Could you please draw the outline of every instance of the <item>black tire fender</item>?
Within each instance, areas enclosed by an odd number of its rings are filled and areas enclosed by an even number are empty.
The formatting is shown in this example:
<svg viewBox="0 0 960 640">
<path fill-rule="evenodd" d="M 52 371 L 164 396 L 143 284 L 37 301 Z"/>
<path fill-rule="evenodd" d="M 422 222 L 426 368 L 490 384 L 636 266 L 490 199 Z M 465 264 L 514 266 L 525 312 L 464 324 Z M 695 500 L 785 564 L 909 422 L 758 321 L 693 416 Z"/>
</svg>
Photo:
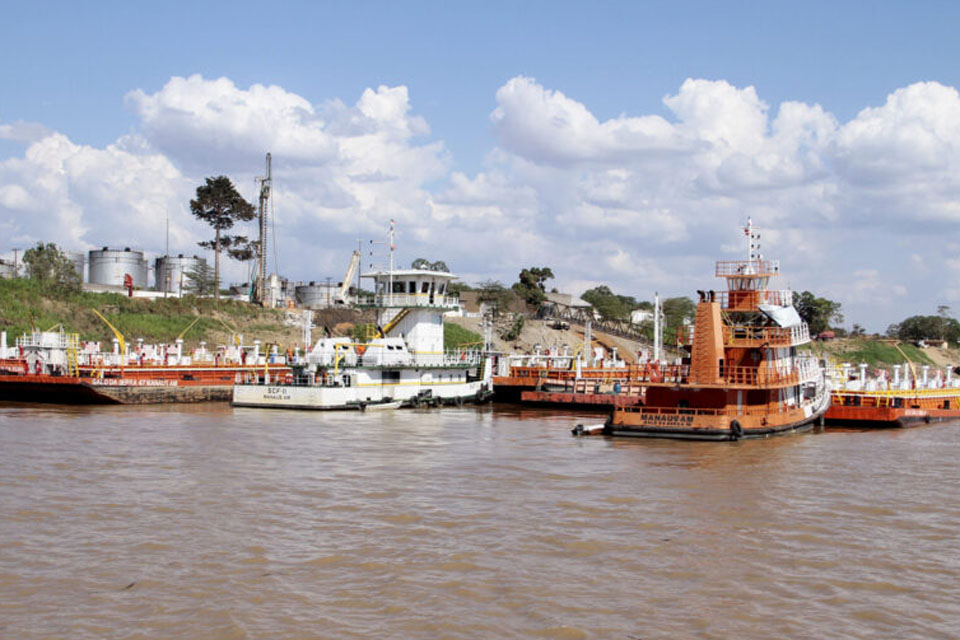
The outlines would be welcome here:
<svg viewBox="0 0 960 640">
<path fill-rule="evenodd" d="M 741 425 L 738 420 L 733 419 L 730 424 L 731 440 L 738 440 L 743 437 L 743 429 Z"/>
</svg>

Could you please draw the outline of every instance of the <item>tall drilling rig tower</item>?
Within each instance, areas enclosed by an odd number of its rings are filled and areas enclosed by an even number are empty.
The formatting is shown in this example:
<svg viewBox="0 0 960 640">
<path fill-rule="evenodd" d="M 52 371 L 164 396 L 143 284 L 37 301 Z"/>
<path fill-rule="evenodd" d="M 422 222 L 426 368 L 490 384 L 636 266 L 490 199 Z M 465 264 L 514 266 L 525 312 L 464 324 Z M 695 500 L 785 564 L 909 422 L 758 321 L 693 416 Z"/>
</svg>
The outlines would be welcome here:
<svg viewBox="0 0 960 640">
<path fill-rule="evenodd" d="M 270 196 L 271 184 L 271 155 L 268 151 L 266 155 L 266 175 L 260 179 L 259 216 L 258 267 L 255 288 L 255 300 L 262 305 L 266 305 L 267 267 L 268 205 Z"/>
</svg>

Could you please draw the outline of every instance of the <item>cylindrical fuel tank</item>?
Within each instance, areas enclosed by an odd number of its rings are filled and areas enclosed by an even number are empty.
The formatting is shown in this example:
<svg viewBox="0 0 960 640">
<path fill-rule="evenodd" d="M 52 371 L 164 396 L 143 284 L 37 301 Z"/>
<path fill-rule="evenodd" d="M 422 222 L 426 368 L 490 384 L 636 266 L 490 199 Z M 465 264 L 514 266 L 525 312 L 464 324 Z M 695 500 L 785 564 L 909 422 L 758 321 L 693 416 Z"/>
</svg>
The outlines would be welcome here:
<svg viewBox="0 0 960 640">
<path fill-rule="evenodd" d="M 317 284 L 313 281 L 308 284 L 295 286 L 295 293 L 298 306 L 308 309 L 319 309 L 328 307 L 333 305 L 339 288 L 332 285 L 322 284 Z"/>
<path fill-rule="evenodd" d="M 180 295 L 183 290 L 188 288 L 191 282 L 190 274 L 201 265 L 206 265 L 206 259 L 195 256 L 189 257 L 180 254 L 176 256 L 165 256 L 157 258 L 155 262 L 155 289 L 159 291 Z"/>
<path fill-rule="evenodd" d="M 142 289 L 148 287 L 148 264 L 142 251 L 134 251 L 128 248 L 121 250 L 113 250 L 105 247 L 101 250 L 90 250 L 89 255 L 89 276 L 88 281 L 93 284 L 123 286 L 125 273 L 131 275 L 134 287 Z"/>
<path fill-rule="evenodd" d="M 72 262 L 80 278 L 81 283 L 85 281 L 85 270 L 86 256 L 84 252 L 74 251 L 63 251 L 64 255 Z"/>
</svg>

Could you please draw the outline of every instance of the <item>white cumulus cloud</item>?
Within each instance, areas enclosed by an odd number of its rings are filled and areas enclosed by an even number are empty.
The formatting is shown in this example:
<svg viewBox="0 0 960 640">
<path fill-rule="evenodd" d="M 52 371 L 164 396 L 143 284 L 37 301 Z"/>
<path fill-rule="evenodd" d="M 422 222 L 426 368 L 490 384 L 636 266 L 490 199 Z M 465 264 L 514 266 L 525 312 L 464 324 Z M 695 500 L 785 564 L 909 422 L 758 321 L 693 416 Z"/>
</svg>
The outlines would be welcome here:
<svg viewBox="0 0 960 640">
<path fill-rule="evenodd" d="M 842 123 L 820 105 L 795 100 L 769 105 L 754 87 L 737 87 L 723 80 L 688 79 L 662 101 L 664 114 L 631 113 L 627 103 L 621 116 L 601 121 L 582 97 L 570 96 L 521 75 L 490 92 L 497 102 L 489 117 L 497 140 L 476 175 L 459 172 L 443 141 L 435 139 L 405 86 L 367 88 L 351 101 L 333 95 L 318 105 L 289 89 L 264 83 L 239 88 L 230 78 L 174 77 L 156 92 L 137 88 L 125 96 L 140 125 L 103 149 L 74 143 L 67 134 L 31 123 L 0 124 L 0 138 L 24 144 L 24 154 L 0 161 L 0 229 L 15 245 L 50 240 L 71 249 L 118 245 L 162 252 L 169 218 L 172 252 L 192 253 L 211 232 L 189 215 L 188 202 L 205 177 L 227 174 L 246 198 L 254 202 L 266 152 L 274 154 L 273 192 L 279 269 L 286 276 L 307 281 L 339 276 L 358 237 L 382 237 L 390 218 L 397 220 L 401 263 L 420 257 L 444 260 L 470 282 L 494 277 L 509 285 L 524 266 L 551 266 L 560 289 L 606 283 L 619 293 L 649 299 L 655 290 L 668 297 L 723 285 L 712 278 L 712 259 L 737 257 L 745 251 L 739 227 L 749 215 L 761 230 L 764 255 L 781 259 L 786 285 L 838 298 L 849 320 L 881 330 L 909 305 L 911 315 L 960 296 L 947 278 L 930 278 L 930 273 L 956 274 L 952 224 L 960 220 L 960 95 L 955 88 L 925 81 L 895 90 L 882 105 L 865 106 L 854 119 Z M 228 277 L 243 278 L 243 267 L 233 264 Z"/>
</svg>

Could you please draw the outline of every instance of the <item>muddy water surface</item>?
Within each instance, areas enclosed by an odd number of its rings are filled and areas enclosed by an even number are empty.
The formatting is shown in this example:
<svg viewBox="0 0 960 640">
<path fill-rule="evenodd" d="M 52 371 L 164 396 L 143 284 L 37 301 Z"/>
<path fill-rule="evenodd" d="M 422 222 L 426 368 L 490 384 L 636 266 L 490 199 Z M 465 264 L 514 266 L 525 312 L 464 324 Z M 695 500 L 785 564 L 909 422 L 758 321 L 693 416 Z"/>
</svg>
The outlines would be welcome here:
<svg viewBox="0 0 960 640">
<path fill-rule="evenodd" d="M 571 438 L 569 429 L 582 418 L 555 412 L 496 407 L 344 414 L 233 409 L 225 405 L 154 407 L 64 407 L 0 404 L 0 638 L 239 638 L 912 638 L 960 638 L 960 424 L 935 425 L 904 431 L 815 433 L 736 444 Z"/>
</svg>

